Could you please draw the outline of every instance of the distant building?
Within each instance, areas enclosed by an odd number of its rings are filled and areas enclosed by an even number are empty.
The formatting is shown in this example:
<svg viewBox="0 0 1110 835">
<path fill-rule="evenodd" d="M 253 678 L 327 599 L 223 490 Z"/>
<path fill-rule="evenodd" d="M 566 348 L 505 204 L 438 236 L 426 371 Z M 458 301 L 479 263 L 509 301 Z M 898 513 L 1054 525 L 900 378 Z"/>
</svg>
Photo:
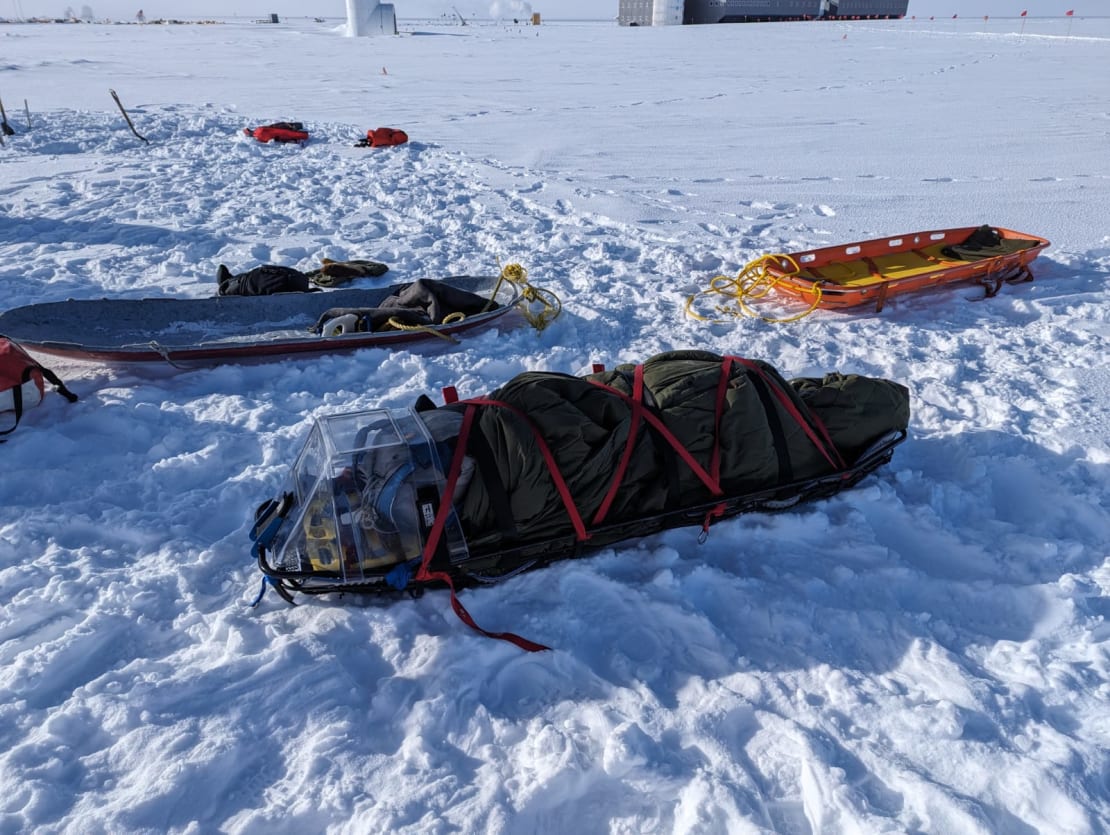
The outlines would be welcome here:
<svg viewBox="0 0 1110 835">
<path fill-rule="evenodd" d="M 904 17 L 910 0 L 620 0 L 618 18 L 619 25 L 633 26 L 809 20 L 864 19 L 887 19 Z"/>
<path fill-rule="evenodd" d="M 352 37 L 361 37 L 379 34 L 391 34 L 395 36 L 398 32 L 394 4 L 380 3 L 375 0 L 347 0 L 348 35 Z"/>
</svg>

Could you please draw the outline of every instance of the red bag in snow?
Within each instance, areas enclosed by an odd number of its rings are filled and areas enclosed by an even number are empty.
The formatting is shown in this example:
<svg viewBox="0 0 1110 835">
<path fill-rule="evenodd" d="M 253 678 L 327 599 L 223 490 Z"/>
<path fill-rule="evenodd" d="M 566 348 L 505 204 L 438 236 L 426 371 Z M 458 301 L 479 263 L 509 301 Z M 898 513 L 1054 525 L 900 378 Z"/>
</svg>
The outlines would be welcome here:
<svg viewBox="0 0 1110 835">
<path fill-rule="evenodd" d="M 78 397 L 68 390 L 56 374 L 32 359 L 22 347 L 6 337 L 0 336 L 0 412 L 14 412 L 14 422 L 10 428 L 0 429 L 0 435 L 7 435 L 16 428 L 25 410 L 41 402 L 45 391 L 44 380 L 53 384 L 58 392 L 74 403 Z"/>
<path fill-rule="evenodd" d="M 304 142 L 308 140 L 309 136 L 308 132 L 303 129 L 303 124 L 299 122 L 281 122 L 255 128 L 245 128 L 244 133 L 248 136 L 252 137 L 261 142 L 266 143 L 271 141 L 282 142 Z"/>
<path fill-rule="evenodd" d="M 385 127 L 381 127 L 367 131 L 366 139 L 359 141 L 356 146 L 365 147 L 372 147 L 389 146 L 402 144 L 408 141 L 408 135 L 402 130 Z"/>
</svg>

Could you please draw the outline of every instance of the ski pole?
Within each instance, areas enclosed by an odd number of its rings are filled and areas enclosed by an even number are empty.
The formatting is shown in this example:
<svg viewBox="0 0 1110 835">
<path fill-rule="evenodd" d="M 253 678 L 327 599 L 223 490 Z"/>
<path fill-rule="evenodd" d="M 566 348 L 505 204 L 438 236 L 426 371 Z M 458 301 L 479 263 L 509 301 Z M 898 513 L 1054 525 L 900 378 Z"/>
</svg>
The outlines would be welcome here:
<svg viewBox="0 0 1110 835">
<path fill-rule="evenodd" d="M 131 119 L 124 108 L 115 90 L 111 88 L 109 91 L 124 117 L 131 131 L 134 135 L 145 143 L 149 144 L 149 140 L 137 132 Z"/>
</svg>

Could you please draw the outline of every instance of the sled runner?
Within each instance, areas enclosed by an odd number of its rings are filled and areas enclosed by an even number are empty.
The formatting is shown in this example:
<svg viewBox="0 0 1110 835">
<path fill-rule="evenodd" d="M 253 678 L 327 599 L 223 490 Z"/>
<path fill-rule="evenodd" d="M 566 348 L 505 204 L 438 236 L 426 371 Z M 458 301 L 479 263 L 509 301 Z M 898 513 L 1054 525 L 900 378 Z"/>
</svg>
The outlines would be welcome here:
<svg viewBox="0 0 1110 835">
<path fill-rule="evenodd" d="M 712 280 L 708 289 L 689 298 L 686 310 L 692 317 L 705 321 L 718 321 L 721 314 L 733 318 L 751 317 L 770 322 L 790 322 L 804 317 L 816 309 L 844 309 L 871 305 L 880 312 L 889 297 L 926 291 L 957 283 L 972 282 L 982 285 L 988 298 L 997 294 L 1003 284 L 1030 281 L 1034 278 L 1029 265 L 1050 242 L 1040 237 L 997 227 L 981 226 L 919 232 L 784 254 L 765 255 L 746 265 L 736 278 L 721 275 Z M 755 307 L 774 291 L 806 303 L 808 309 L 779 317 L 763 314 Z M 706 300 L 713 302 L 714 312 L 697 312 Z"/>
<path fill-rule="evenodd" d="M 232 295 L 203 299 L 154 298 L 74 300 L 29 305 L 0 313 L 0 330 L 35 351 L 76 359 L 124 362 L 218 362 L 348 350 L 364 347 L 386 347 L 423 340 L 453 340 L 455 334 L 488 326 L 522 302 L 521 286 L 495 277 L 454 276 L 440 280 L 425 279 L 407 284 L 371 289 L 341 289 L 307 293 L 290 292 L 250 296 Z M 399 296 L 424 287 L 434 319 L 413 303 L 405 311 L 393 304 Z M 451 306 L 462 297 L 468 304 L 456 310 Z M 438 297 L 451 296 L 446 307 L 437 304 Z"/>
<path fill-rule="evenodd" d="M 424 396 L 414 408 L 331 415 L 317 420 L 282 492 L 256 510 L 252 549 L 267 584 L 292 603 L 294 592 L 421 592 L 429 586 L 449 586 L 457 614 L 478 629 L 454 595 L 456 588 L 495 581 L 625 539 L 683 525 L 701 524 L 705 532 L 716 519 L 747 512 L 780 510 L 848 488 L 891 458 L 894 447 L 905 438 L 909 415 L 908 391 L 898 383 L 853 375 L 786 381 L 767 363 L 697 351 L 662 353 L 642 364 L 580 376 L 534 372 L 520 375 L 487 397 L 449 401 L 437 408 Z"/>
</svg>

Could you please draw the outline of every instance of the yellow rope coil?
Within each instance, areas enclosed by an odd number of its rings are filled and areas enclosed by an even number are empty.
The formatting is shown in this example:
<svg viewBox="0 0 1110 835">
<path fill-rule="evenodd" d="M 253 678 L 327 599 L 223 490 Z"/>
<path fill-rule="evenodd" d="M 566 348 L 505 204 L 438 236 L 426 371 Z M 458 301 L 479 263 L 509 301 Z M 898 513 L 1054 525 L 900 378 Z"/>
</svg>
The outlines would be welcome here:
<svg viewBox="0 0 1110 835">
<path fill-rule="evenodd" d="M 562 303 L 556 294 L 544 288 L 536 287 L 528 282 L 527 272 L 523 266 L 518 263 L 510 263 L 502 267 L 498 281 L 490 298 L 491 303 L 495 298 L 503 282 L 508 282 L 518 287 L 521 293 L 520 311 L 525 318 L 537 331 L 542 331 L 561 314 Z M 538 303 L 540 308 L 537 312 L 530 307 L 534 303 Z"/>
<path fill-rule="evenodd" d="M 798 275 L 802 269 L 791 256 L 782 254 L 763 255 L 748 263 L 735 278 L 719 275 L 710 280 L 708 288 L 689 297 L 684 310 L 691 318 L 712 323 L 721 323 L 740 318 L 757 318 L 769 323 L 786 323 L 796 321 L 812 313 L 819 305 L 821 298 L 819 282 L 815 281 L 812 286 L 813 301 L 808 309 L 792 316 L 779 318 L 763 315 L 751 307 L 751 302 L 765 299 L 774 289 L 782 277 Z M 702 315 L 694 309 L 694 303 L 700 296 L 720 296 L 723 300 L 713 305 L 714 310 L 723 318 Z M 771 273 L 769 266 L 778 266 L 780 274 L 776 275 Z M 786 263 L 790 270 L 783 271 L 781 266 Z"/>
</svg>

